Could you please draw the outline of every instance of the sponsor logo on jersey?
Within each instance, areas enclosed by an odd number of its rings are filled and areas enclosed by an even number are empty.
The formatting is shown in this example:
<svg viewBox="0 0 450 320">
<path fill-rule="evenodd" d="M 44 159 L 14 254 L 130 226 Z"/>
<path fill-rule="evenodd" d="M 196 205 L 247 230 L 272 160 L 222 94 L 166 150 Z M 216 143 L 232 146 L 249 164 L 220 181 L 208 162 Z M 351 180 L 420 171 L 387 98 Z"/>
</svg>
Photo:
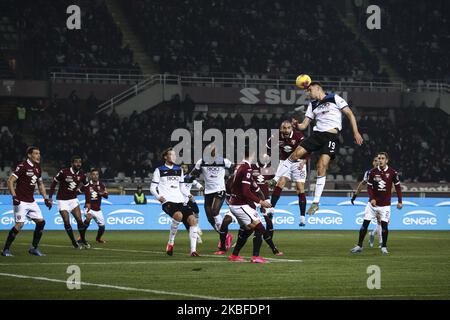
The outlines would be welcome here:
<svg viewBox="0 0 450 320">
<path fill-rule="evenodd" d="M 429 211 L 423 210 L 414 210 L 416 211 L 411 211 L 405 214 L 404 214 L 402 222 L 404 225 L 413 226 L 423 226 L 427 225 L 430 226 L 437 225 L 437 218 L 435 214 Z"/>
<path fill-rule="evenodd" d="M 110 212 L 107 216 L 106 222 L 110 225 L 143 225 L 145 222 L 144 214 L 141 212 L 136 210 L 130 209 L 121 209 Z"/>
<path fill-rule="evenodd" d="M 307 218 L 307 222 L 312 225 L 342 225 L 343 223 L 343 219 L 342 214 L 336 211 L 327 209 L 322 209 L 324 210 L 318 210 L 314 216 L 311 216 Z"/>
</svg>

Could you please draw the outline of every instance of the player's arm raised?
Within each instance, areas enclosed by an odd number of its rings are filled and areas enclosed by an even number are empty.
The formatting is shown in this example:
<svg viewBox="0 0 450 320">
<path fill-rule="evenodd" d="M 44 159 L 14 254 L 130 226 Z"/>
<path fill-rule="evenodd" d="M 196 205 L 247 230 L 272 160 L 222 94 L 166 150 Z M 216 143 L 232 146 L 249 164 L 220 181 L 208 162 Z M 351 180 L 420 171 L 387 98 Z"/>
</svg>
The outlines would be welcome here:
<svg viewBox="0 0 450 320">
<path fill-rule="evenodd" d="M 310 124 L 311 120 L 309 117 L 305 117 L 303 121 L 300 124 L 298 120 L 293 118 L 292 121 L 293 126 L 299 130 L 302 131 L 306 130 Z"/>
<path fill-rule="evenodd" d="M 358 145 L 362 145 L 363 141 L 363 139 L 359 132 L 356 119 L 352 111 L 349 107 L 344 107 L 342 110 L 342 112 L 346 115 L 350 122 L 355 140 Z"/>
</svg>

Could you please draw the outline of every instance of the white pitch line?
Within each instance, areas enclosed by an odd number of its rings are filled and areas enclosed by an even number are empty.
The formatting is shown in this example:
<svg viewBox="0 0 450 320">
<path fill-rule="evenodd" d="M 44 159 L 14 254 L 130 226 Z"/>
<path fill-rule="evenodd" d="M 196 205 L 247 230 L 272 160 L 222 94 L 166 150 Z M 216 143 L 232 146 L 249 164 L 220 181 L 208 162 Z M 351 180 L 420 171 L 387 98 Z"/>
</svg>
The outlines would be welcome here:
<svg viewBox="0 0 450 320">
<path fill-rule="evenodd" d="M 191 261 L 181 260 L 175 261 L 127 261 L 121 262 L 123 261 L 105 262 L 48 262 L 38 263 L 39 265 L 128 265 L 151 264 L 195 264 L 216 263 L 222 263 L 227 261 L 215 261 L 207 260 L 199 261 L 201 260 Z M 38 264 L 35 262 L 31 263 L 0 263 L 0 266 L 25 266 L 34 265 Z"/>
<path fill-rule="evenodd" d="M 77 284 L 85 286 L 90 286 L 128 291 L 143 292 L 149 293 L 166 295 L 187 297 L 204 299 L 211 300 L 225 300 L 228 298 L 210 296 L 198 295 L 194 294 L 174 292 L 157 290 L 136 288 L 119 286 L 110 285 L 104 284 L 99 284 L 84 282 L 71 282 L 71 284 Z M 0 276 L 15 278 L 26 279 L 30 279 L 34 280 L 61 283 L 67 284 L 67 280 L 54 279 L 50 278 L 42 277 L 36 277 L 23 275 L 4 273 L 0 273 Z"/>
<path fill-rule="evenodd" d="M 387 298 L 404 297 L 408 298 L 409 297 L 447 297 L 450 295 L 442 294 L 412 294 L 410 295 L 407 294 L 403 295 L 364 295 L 342 296 L 289 296 L 267 297 L 241 298 L 238 299 L 249 300 L 264 300 L 287 299 L 309 299 L 307 300 L 314 299 L 349 299 L 362 298 L 360 299 L 369 298 Z"/>
<path fill-rule="evenodd" d="M 136 250 L 119 249 L 107 248 L 91 248 L 87 250 L 91 250 L 108 251 L 121 252 L 140 253 L 144 253 L 159 254 L 166 255 L 166 253 L 162 251 L 158 251 Z M 284 263 L 302 263 L 303 261 L 304 260 L 287 259 L 265 258 L 265 259 L 271 261 L 269 262 Z M 225 258 L 223 257 L 227 257 L 223 255 L 217 255 L 201 254 L 200 252 L 200 257 Z M 67 246 L 58 245 L 42 244 L 44 245 L 40 245 L 40 246 L 64 248 L 70 248 Z M 24 245 L 29 245 L 24 243 L 19 243 L 17 244 Z M 242 256 L 245 258 L 249 259 L 249 257 Z"/>
</svg>

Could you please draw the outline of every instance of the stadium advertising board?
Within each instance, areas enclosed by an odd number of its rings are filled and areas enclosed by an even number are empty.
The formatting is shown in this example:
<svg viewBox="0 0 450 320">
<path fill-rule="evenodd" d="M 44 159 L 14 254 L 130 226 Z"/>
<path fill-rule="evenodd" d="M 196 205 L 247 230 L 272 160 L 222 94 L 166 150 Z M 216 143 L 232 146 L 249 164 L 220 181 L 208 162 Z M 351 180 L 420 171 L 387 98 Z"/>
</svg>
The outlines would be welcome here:
<svg viewBox="0 0 450 320">
<path fill-rule="evenodd" d="M 159 203 L 149 197 L 148 205 L 135 205 L 132 196 L 117 196 L 113 195 L 103 202 L 102 209 L 105 219 L 107 230 L 166 230 L 170 228 L 171 218 L 163 212 Z M 450 198 L 404 198 L 402 211 L 396 208 L 396 201 L 392 202 L 390 230 L 450 230 Z M 355 200 L 355 205 L 351 204 L 348 198 L 340 197 L 323 197 L 320 208 L 317 214 L 306 217 L 306 230 L 358 230 L 362 222 L 367 199 L 362 198 Z M 274 225 L 276 229 L 285 230 L 292 230 L 299 229 L 299 215 L 298 198 L 293 196 L 285 196 L 280 199 L 274 214 Z M 0 196 L 0 230 L 6 230 L 11 228 L 14 222 L 12 201 L 10 196 Z M 55 205 L 50 211 L 45 207 L 42 198 L 36 197 L 47 222 L 46 230 L 63 230 L 62 220 Z M 204 230 L 212 230 L 204 214 L 203 201 L 201 197 L 197 197 L 200 210 L 200 227 Z M 27 222 L 23 230 L 32 230 L 35 225 L 31 222 Z M 239 227 L 235 221 L 229 228 L 235 230 Z M 72 217 L 71 223 L 76 230 L 76 222 Z M 84 198 L 80 197 L 81 206 L 84 207 Z M 222 214 L 227 211 L 227 206 L 223 205 Z M 96 228 L 95 223 L 91 223 L 91 229 Z M 308 197 L 308 205 L 312 199 Z"/>
</svg>

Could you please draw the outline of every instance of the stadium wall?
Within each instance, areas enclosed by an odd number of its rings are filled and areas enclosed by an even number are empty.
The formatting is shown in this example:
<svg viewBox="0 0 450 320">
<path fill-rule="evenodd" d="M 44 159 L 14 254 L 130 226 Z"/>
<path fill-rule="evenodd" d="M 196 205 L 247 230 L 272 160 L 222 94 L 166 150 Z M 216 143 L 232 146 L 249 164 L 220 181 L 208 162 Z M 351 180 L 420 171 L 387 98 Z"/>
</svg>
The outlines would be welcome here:
<svg viewBox="0 0 450 320">
<path fill-rule="evenodd" d="M 170 228 L 171 219 L 162 211 L 159 203 L 149 197 L 148 205 L 134 205 L 133 196 L 112 196 L 103 201 L 102 208 L 108 230 L 166 230 Z M 450 230 L 450 198 L 405 198 L 403 210 L 396 209 L 396 201 L 392 204 L 390 230 Z M 323 197 L 320 210 L 315 216 L 307 216 L 307 223 L 306 230 L 358 230 L 362 222 L 367 199 L 363 198 L 356 200 L 353 206 L 347 197 Z M 279 200 L 274 217 L 274 224 L 276 229 L 283 230 L 298 230 L 299 216 L 298 198 L 294 196 L 284 196 Z M 0 196 L 0 230 L 7 230 L 11 228 L 14 222 L 11 196 Z M 57 210 L 56 205 L 49 211 L 44 205 L 42 198 L 36 197 L 47 223 L 46 230 L 63 230 L 62 220 Z M 203 201 L 197 196 L 200 209 L 200 227 L 204 230 L 212 230 L 204 214 Z M 27 222 L 23 230 L 32 230 L 34 227 L 32 222 Z M 234 222 L 229 228 L 236 230 L 239 226 Z M 84 203 L 84 197 L 78 197 L 82 207 Z M 222 214 L 228 210 L 225 204 L 222 209 Z M 92 222 L 90 229 L 96 229 L 95 223 Z M 76 222 L 72 219 L 72 225 L 76 230 Z M 308 204 L 313 199 L 308 198 Z"/>
</svg>

